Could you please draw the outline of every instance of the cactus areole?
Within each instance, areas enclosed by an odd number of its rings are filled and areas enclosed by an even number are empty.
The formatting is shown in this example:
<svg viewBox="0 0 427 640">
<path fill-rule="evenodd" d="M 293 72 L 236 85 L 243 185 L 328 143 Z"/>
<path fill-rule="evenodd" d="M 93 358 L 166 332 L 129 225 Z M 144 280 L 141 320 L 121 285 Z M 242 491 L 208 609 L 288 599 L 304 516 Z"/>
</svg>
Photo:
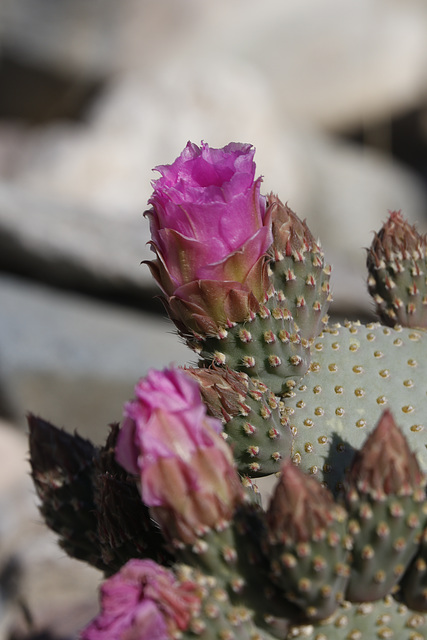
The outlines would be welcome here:
<svg viewBox="0 0 427 640">
<path fill-rule="evenodd" d="M 426 237 L 406 222 L 401 212 L 392 212 L 368 249 L 368 284 L 380 321 L 366 325 L 354 320 L 340 325 L 328 323 L 331 269 L 307 224 L 274 194 L 262 195 L 251 144 L 230 143 L 221 149 L 189 143 L 172 164 L 158 166 L 147 213 L 155 258 L 147 264 L 161 289 L 165 307 L 180 336 L 197 355 L 199 365 L 151 371 L 135 385 L 135 397 L 125 404 L 122 425 L 112 425 L 102 448 L 30 414 L 30 466 L 42 515 L 67 553 L 104 571 L 99 614 L 81 631 L 82 640 L 262 640 L 304 638 L 315 640 L 427 639 L 427 290 Z M 275 474 L 270 503 L 263 505 L 254 478 Z"/>
</svg>

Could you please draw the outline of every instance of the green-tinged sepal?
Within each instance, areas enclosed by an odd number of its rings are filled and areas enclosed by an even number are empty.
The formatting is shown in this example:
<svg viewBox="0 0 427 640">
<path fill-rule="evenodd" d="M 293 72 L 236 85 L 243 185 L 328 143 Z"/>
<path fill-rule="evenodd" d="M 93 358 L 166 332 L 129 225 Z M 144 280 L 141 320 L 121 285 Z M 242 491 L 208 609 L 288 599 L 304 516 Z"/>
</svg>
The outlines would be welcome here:
<svg viewBox="0 0 427 640">
<path fill-rule="evenodd" d="M 427 518 L 425 490 L 426 478 L 422 473 L 415 456 L 410 450 L 402 433 L 398 428 L 390 412 L 386 411 L 360 451 L 355 456 L 347 479 L 346 502 L 349 513 L 349 531 L 353 539 L 351 574 L 345 597 L 354 602 L 377 600 L 392 592 L 417 551 L 421 534 Z"/>
<path fill-rule="evenodd" d="M 292 315 L 303 339 L 311 340 L 319 334 L 326 324 L 328 319 L 327 312 L 332 299 L 329 283 L 331 267 L 325 264 L 323 252 L 318 242 L 316 242 L 305 221 L 301 220 L 288 206 L 283 204 L 277 196 L 270 194 L 268 201 L 271 210 L 273 237 L 273 244 L 270 250 L 271 261 L 269 263 L 273 285 L 280 299 Z"/>
<path fill-rule="evenodd" d="M 282 414 L 282 402 L 259 380 L 250 378 L 247 374 L 235 372 L 227 367 L 214 367 L 206 369 L 186 369 L 186 372 L 198 381 L 201 393 L 209 414 L 221 420 L 224 426 L 223 434 L 227 442 L 232 448 L 239 472 L 243 475 L 258 476 L 271 474 L 280 470 L 281 460 L 291 454 L 292 434 Z"/>
<path fill-rule="evenodd" d="M 309 621 L 320 620 L 332 614 L 340 601 L 344 600 L 344 595 L 350 572 L 348 561 L 351 542 L 346 530 L 347 516 L 345 509 L 334 501 L 332 494 L 315 479 L 305 474 L 289 461 L 283 464 L 281 477 L 275 489 L 267 514 L 267 535 L 265 540 L 268 550 L 271 581 L 281 588 L 284 597 L 301 609 L 303 617 Z"/>
<path fill-rule="evenodd" d="M 418 233 L 415 226 L 410 225 L 403 217 L 400 211 L 393 211 L 380 231 L 375 236 L 367 255 L 367 264 L 369 272 L 368 287 L 376 305 L 377 312 L 382 322 L 390 327 L 400 323 L 401 326 L 427 328 L 427 281 L 426 236 Z"/>
</svg>

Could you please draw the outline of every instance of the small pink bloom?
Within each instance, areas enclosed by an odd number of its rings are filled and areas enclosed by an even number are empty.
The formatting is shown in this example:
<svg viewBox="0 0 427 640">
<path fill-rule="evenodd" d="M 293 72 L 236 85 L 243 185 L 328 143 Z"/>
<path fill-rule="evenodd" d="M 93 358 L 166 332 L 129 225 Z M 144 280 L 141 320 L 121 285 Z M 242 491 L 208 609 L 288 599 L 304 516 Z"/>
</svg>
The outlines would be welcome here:
<svg viewBox="0 0 427 640">
<path fill-rule="evenodd" d="M 146 213 L 150 218 L 153 250 L 157 253 L 157 260 L 148 263 L 154 276 L 165 294 L 169 312 L 178 325 L 187 323 L 193 330 L 206 329 L 210 324 L 202 319 L 207 315 L 214 324 L 224 324 L 227 319 L 237 321 L 246 319 L 251 311 L 265 296 L 267 283 L 266 279 L 265 256 L 272 242 L 270 215 L 266 208 L 265 198 L 260 195 L 261 178 L 255 179 L 254 149 L 251 145 L 232 143 L 221 149 L 213 149 L 203 142 L 201 148 L 190 142 L 173 164 L 155 167 L 162 176 L 153 182 L 154 192 L 148 203 L 153 207 Z M 215 305 L 206 300 L 206 290 L 215 288 Z M 232 290 L 237 303 L 227 301 Z"/>
<path fill-rule="evenodd" d="M 81 635 L 82 640 L 169 640 L 171 634 L 188 629 L 192 614 L 197 613 L 200 607 L 200 600 L 197 594 L 197 586 L 190 582 L 179 583 L 173 573 L 150 560 L 133 559 L 126 563 L 121 570 L 106 581 L 101 588 L 101 612 L 83 631 Z"/>
<path fill-rule="evenodd" d="M 181 369 L 167 369 L 163 371 L 152 371 L 136 385 L 136 399 L 126 405 L 125 410 L 126 417 L 119 435 L 116 451 L 116 459 L 129 472 L 140 476 L 142 497 L 169 537 L 177 537 L 187 542 L 193 541 L 202 527 L 212 527 L 221 520 L 230 519 L 236 505 L 242 498 L 242 491 L 230 449 L 221 436 L 222 426 L 219 420 L 207 416 L 206 407 L 202 401 L 198 384 Z"/>
</svg>

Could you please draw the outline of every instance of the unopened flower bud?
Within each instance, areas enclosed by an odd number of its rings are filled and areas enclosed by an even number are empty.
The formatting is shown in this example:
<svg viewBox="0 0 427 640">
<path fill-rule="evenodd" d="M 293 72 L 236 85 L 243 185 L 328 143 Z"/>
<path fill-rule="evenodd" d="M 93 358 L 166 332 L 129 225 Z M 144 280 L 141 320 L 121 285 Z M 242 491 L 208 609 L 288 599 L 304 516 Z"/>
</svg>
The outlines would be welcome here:
<svg viewBox="0 0 427 640">
<path fill-rule="evenodd" d="M 270 538 L 274 543 L 291 543 L 307 542 L 313 538 L 321 537 L 328 527 L 336 521 L 341 522 L 346 518 L 345 510 L 335 502 L 333 497 L 329 490 L 321 485 L 318 480 L 306 474 L 288 460 L 283 464 L 281 476 L 273 494 L 267 514 L 267 518 Z"/>
<path fill-rule="evenodd" d="M 138 640 L 169 640 L 187 629 L 194 614 L 198 613 L 200 604 L 196 582 L 179 582 L 172 572 L 150 560 L 133 559 L 126 563 L 120 571 L 104 582 L 101 588 L 101 613 L 82 631 L 81 640 L 120 640 L 126 638 L 138 638 Z"/>
<path fill-rule="evenodd" d="M 136 386 L 136 399 L 126 405 L 126 418 L 119 435 L 116 453 L 118 462 L 130 472 L 140 476 L 142 498 L 167 537 L 186 543 L 193 543 L 203 530 L 212 528 L 220 523 L 231 519 L 237 504 L 243 500 L 243 489 L 236 471 L 231 451 L 221 435 L 222 425 L 217 419 L 207 416 L 206 408 L 201 399 L 198 384 L 182 370 L 171 369 L 162 371 L 152 371 Z"/>
<path fill-rule="evenodd" d="M 196 331 L 206 334 L 214 334 L 229 322 L 240 322 L 248 319 L 264 300 L 268 287 L 266 254 L 272 242 L 271 224 L 264 197 L 260 195 L 261 178 L 255 179 L 254 149 L 251 145 L 232 143 L 220 149 L 211 148 L 203 142 L 201 148 L 190 142 L 173 164 L 155 167 L 162 176 L 153 182 L 154 192 L 148 203 L 153 207 L 146 212 L 150 219 L 152 246 L 157 258 L 147 263 L 163 292 L 168 313 L 183 335 Z"/>
<path fill-rule="evenodd" d="M 390 495 L 410 495 L 416 489 L 424 485 L 425 480 L 415 455 L 410 449 L 407 441 L 402 432 L 397 426 L 390 410 L 385 410 L 376 427 L 368 437 L 363 446 L 356 454 L 351 466 L 348 478 L 348 485 L 359 493 L 371 495 L 375 500 L 384 498 Z"/>
<path fill-rule="evenodd" d="M 427 328 L 427 288 L 425 275 L 427 267 L 426 254 L 427 237 L 419 233 L 414 225 L 410 225 L 403 217 L 400 211 L 393 211 L 379 232 L 375 236 L 367 255 L 367 264 L 369 272 L 368 285 L 369 291 L 375 301 L 377 313 L 383 323 L 392 326 L 399 324 L 403 326 Z"/>
</svg>

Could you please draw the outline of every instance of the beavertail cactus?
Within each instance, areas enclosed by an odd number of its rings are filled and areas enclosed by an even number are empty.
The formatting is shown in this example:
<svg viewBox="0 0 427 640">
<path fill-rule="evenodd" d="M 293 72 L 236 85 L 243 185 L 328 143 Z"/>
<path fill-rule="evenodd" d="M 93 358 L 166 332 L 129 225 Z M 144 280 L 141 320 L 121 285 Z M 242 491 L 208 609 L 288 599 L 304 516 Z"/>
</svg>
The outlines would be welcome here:
<svg viewBox="0 0 427 640">
<path fill-rule="evenodd" d="M 317 640 L 427 639 L 427 435 L 426 239 L 394 211 L 368 250 L 369 286 L 382 324 L 347 321 L 342 325 L 328 323 L 331 269 L 307 224 L 275 195 L 261 195 L 261 179 L 255 177 L 254 150 L 251 145 L 232 143 L 219 150 L 189 143 L 174 163 L 157 167 L 161 177 L 154 181 L 148 210 L 155 258 L 147 264 L 162 290 L 165 306 L 181 337 L 198 355 L 198 366 L 152 370 L 135 386 L 135 398 L 125 404 L 123 424 L 112 426 L 103 448 L 64 432 L 35 416 L 29 418 L 32 474 L 40 501 L 40 511 L 67 553 L 100 568 L 107 578 L 101 589 L 101 611 L 82 633 L 83 640 L 196 640 L 262 640 L 302 638 Z M 271 501 L 263 505 L 254 478 L 274 474 Z"/>
</svg>

